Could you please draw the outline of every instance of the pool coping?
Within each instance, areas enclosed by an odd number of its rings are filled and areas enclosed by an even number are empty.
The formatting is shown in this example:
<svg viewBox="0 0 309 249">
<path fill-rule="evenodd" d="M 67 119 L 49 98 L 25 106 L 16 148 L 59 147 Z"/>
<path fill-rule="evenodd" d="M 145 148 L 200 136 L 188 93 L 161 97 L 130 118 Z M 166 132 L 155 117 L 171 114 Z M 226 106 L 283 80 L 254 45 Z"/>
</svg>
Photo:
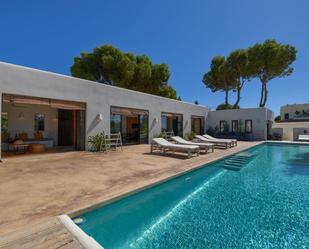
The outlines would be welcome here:
<svg viewBox="0 0 309 249">
<path fill-rule="evenodd" d="M 230 154 L 217 158 L 205 163 L 199 163 L 195 166 L 189 169 L 183 171 L 164 178 L 134 189 L 124 193 L 118 195 L 98 202 L 97 203 L 88 205 L 84 207 L 79 208 L 66 214 L 68 216 L 72 219 L 86 212 L 87 212 L 100 208 L 109 204 L 117 201 L 121 199 L 137 193 L 149 188 L 150 188 L 168 181 L 183 175 L 190 172 L 194 171 L 218 161 L 224 159 L 233 155 L 253 148 L 259 145 L 266 143 L 268 141 L 262 141 L 258 142 L 254 145 L 253 145 L 248 148 L 244 148 L 238 151 L 236 151 Z"/>
<path fill-rule="evenodd" d="M 281 144 L 285 144 L 300 145 L 309 145 L 309 142 L 297 141 L 281 140 L 268 140 L 264 142 L 266 143 Z"/>
<path fill-rule="evenodd" d="M 104 249 L 94 238 L 90 236 L 86 233 L 78 226 L 76 225 L 68 215 L 61 215 L 57 217 L 60 223 L 70 232 L 72 236 L 76 238 L 82 246 L 86 249 Z"/>
</svg>

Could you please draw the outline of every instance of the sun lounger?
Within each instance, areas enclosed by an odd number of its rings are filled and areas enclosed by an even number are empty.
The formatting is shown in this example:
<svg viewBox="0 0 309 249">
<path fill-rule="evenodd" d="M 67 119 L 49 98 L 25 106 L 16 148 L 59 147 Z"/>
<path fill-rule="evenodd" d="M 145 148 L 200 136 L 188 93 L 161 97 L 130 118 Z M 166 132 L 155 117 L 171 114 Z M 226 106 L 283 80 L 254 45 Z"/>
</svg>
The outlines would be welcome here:
<svg viewBox="0 0 309 249">
<path fill-rule="evenodd" d="M 299 141 L 309 142 L 309 135 L 299 135 L 298 138 Z"/>
<path fill-rule="evenodd" d="M 185 145 L 175 144 L 171 143 L 163 138 L 155 138 L 152 140 L 151 147 L 151 153 L 153 153 L 153 151 L 158 150 L 162 153 L 165 153 L 169 151 L 176 152 L 184 152 L 188 154 L 188 158 L 190 158 L 192 154 L 197 154 L 195 155 L 199 156 L 200 147 L 195 145 Z"/>
<path fill-rule="evenodd" d="M 237 146 L 237 139 L 221 139 L 215 138 L 207 134 L 202 135 L 208 139 L 213 140 L 227 141 L 231 141 L 233 146 Z"/>
<path fill-rule="evenodd" d="M 211 139 L 207 139 L 206 137 L 199 135 L 194 136 L 199 140 L 199 141 L 208 143 L 212 143 L 216 146 L 218 147 L 222 147 L 226 149 L 232 147 L 233 143 L 232 141 L 226 141 Z"/>
<path fill-rule="evenodd" d="M 214 144 L 212 143 L 200 143 L 188 141 L 178 136 L 174 136 L 170 138 L 172 139 L 172 140 L 179 144 L 188 145 L 193 145 L 198 146 L 207 153 L 207 152 L 210 148 L 213 153 L 214 151 Z"/>
</svg>

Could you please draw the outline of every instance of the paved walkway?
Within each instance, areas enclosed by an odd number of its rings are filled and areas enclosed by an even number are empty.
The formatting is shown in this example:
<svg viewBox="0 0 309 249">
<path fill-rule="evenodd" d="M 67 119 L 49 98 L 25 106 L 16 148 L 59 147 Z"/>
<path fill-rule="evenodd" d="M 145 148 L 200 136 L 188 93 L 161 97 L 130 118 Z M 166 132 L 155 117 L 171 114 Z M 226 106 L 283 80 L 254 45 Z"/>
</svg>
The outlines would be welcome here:
<svg viewBox="0 0 309 249">
<path fill-rule="evenodd" d="M 170 156 L 153 155 L 149 154 L 149 145 L 126 146 L 123 152 L 110 152 L 106 154 L 85 152 L 70 152 L 54 154 L 30 155 L 5 159 L 0 165 L 0 236 L 20 229 L 24 229 L 40 223 L 45 222 L 60 214 L 76 212 L 85 208 L 154 183 L 181 173 L 206 163 L 223 157 L 258 144 L 254 142 L 240 142 L 236 148 L 225 150 L 215 150 L 215 152 L 188 159 L 184 156 L 177 154 Z"/>
<path fill-rule="evenodd" d="M 45 249 L 49 248 L 58 249 L 83 249 L 79 242 L 68 232 L 58 220 L 57 218 L 53 218 L 46 222 L 34 226 L 29 229 L 25 229 L 21 231 L 11 234 L 2 238 L 0 236 L 0 248 L 3 249 Z"/>
</svg>

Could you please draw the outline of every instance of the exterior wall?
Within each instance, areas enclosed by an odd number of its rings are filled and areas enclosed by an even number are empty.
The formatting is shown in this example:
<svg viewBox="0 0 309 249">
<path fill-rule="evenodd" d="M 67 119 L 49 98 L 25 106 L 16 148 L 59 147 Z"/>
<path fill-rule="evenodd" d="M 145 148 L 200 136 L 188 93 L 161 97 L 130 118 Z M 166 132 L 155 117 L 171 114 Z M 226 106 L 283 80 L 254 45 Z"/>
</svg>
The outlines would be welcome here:
<svg viewBox="0 0 309 249">
<path fill-rule="evenodd" d="M 274 123 L 273 126 L 273 133 L 279 130 L 280 128 L 282 131 L 282 139 L 285 140 L 297 140 L 299 134 L 305 134 L 305 131 L 307 132 L 306 134 L 309 134 L 309 122 L 280 122 L 278 123 Z"/>
<path fill-rule="evenodd" d="M 267 140 L 267 122 L 272 123 L 273 117 L 274 116 L 273 112 L 265 108 L 250 108 L 248 109 L 224 110 L 214 111 L 209 113 L 206 124 L 207 129 L 212 128 L 219 127 L 219 122 L 224 120 L 228 122 L 231 132 L 232 120 L 242 120 L 244 127 L 245 123 L 245 120 L 252 120 L 253 140 Z"/>
<path fill-rule="evenodd" d="M 209 108 L 179 101 L 116 87 L 94 82 L 33 69 L 0 62 L 0 96 L 4 93 L 47 98 L 82 102 L 86 103 L 86 142 L 88 136 L 104 131 L 109 133 L 110 129 L 110 107 L 115 106 L 149 110 L 149 139 L 161 132 L 161 112 L 183 114 L 183 132 L 185 134 L 191 131 L 191 115 L 203 116 L 206 120 L 209 110 Z M 98 121 L 97 117 L 101 113 L 103 117 L 103 121 Z"/>
<path fill-rule="evenodd" d="M 58 110 L 56 109 L 45 106 L 34 105 L 20 105 L 14 106 L 9 103 L 3 103 L 2 107 L 2 111 L 8 113 L 8 131 L 13 139 L 17 133 L 18 134 L 24 132 L 28 134 L 29 138 L 33 138 L 34 130 L 34 117 L 36 113 L 40 113 L 45 115 L 45 128 L 43 134 L 44 138 L 51 138 L 54 140 L 54 144 L 57 145 L 58 133 L 58 122 L 57 118 Z M 25 115 L 21 121 L 19 115 L 21 112 Z"/>
<path fill-rule="evenodd" d="M 309 133 L 309 124 L 307 127 L 295 128 L 293 128 L 293 137 L 294 141 L 298 140 L 299 135 L 308 135 Z"/>
<path fill-rule="evenodd" d="M 297 117 L 298 116 L 294 113 L 297 111 L 301 113 L 302 114 L 302 111 L 308 111 L 308 115 L 309 113 L 309 103 L 304 103 L 306 104 L 296 104 L 281 106 L 280 111 L 280 116 L 282 121 L 286 120 L 285 119 L 285 115 L 286 113 L 289 114 L 289 120 L 297 119 L 298 120 L 305 119 L 309 119 L 309 116 L 305 117 L 301 117 L 303 116 L 301 115 Z"/>
<path fill-rule="evenodd" d="M 277 129 L 277 127 L 275 128 L 273 127 L 271 131 L 272 136 L 273 135 L 277 134 L 281 136 L 282 139 L 283 136 L 283 128 L 278 127 Z"/>
</svg>

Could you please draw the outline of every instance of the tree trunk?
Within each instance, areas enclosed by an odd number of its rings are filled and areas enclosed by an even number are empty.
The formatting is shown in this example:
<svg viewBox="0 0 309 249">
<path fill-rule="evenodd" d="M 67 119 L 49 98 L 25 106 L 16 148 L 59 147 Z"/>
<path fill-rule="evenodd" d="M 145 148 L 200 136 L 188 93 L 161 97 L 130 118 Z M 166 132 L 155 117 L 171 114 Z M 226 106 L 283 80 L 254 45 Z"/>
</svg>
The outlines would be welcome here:
<svg viewBox="0 0 309 249">
<path fill-rule="evenodd" d="M 263 107 L 266 105 L 268 93 L 267 86 L 266 82 L 264 85 L 264 99 L 262 104 L 262 108 Z"/>
<path fill-rule="evenodd" d="M 233 104 L 233 109 L 236 109 L 240 101 L 241 96 L 240 98 L 241 94 L 240 96 L 241 88 L 238 87 L 237 90 L 237 99 L 234 105 Z"/>
<path fill-rule="evenodd" d="M 227 107 L 229 103 L 228 102 L 228 97 L 229 91 L 226 87 L 225 92 L 225 104 Z"/>
<path fill-rule="evenodd" d="M 262 82 L 261 94 L 260 101 L 260 102 L 259 106 L 262 107 L 262 105 L 264 97 L 264 87 Z"/>
<path fill-rule="evenodd" d="M 262 88 L 260 102 L 259 106 L 262 107 L 264 107 L 266 103 L 267 97 L 267 81 L 265 81 L 261 80 L 262 84 Z"/>
</svg>

